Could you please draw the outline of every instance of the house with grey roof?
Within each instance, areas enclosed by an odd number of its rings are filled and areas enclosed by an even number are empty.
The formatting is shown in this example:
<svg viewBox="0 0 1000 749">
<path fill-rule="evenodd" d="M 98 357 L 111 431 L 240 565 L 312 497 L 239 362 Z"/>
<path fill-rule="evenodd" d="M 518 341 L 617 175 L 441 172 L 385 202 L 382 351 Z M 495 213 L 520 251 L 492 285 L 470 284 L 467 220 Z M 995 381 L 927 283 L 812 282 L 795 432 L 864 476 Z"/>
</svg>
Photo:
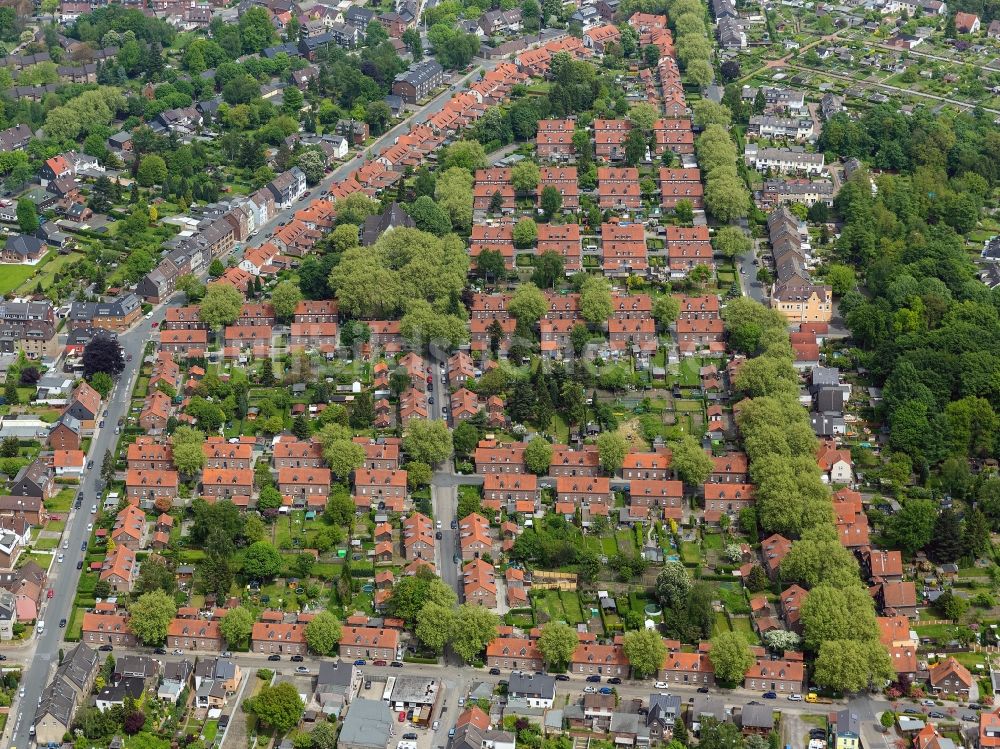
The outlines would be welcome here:
<svg viewBox="0 0 1000 749">
<path fill-rule="evenodd" d="M 552 708 L 555 695 L 555 678 L 546 674 L 521 673 L 511 673 L 508 683 L 508 696 L 525 699 L 529 707 Z"/>
<path fill-rule="evenodd" d="M 415 104 L 426 96 L 435 88 L 444 83 L 444 70 L 440 63 L 433 59 L 429 59 L 414 64 L 406 71 L 396 76 L 392 86 L 391 92 L 396 95 L 401 96 L 406 103 Z"/>
<path fill-rule="evenodd" d="M 393 716 L 388 705 L 381 700 L 358 699 L 353 701 L 342 723 L 338 744 L 341 749 L 387 749 L 394 733 Z"/>
<path fill-rule="evenodd" d="M 410 228 L 415 228 L 415 222 L 398 203 L 394 201 L 381 214 L 367 217 L 361 230 L 361 243 L 365 246 L 371 246 L 386 232 L 392 229 L 401 227 Z"/>
</svg>

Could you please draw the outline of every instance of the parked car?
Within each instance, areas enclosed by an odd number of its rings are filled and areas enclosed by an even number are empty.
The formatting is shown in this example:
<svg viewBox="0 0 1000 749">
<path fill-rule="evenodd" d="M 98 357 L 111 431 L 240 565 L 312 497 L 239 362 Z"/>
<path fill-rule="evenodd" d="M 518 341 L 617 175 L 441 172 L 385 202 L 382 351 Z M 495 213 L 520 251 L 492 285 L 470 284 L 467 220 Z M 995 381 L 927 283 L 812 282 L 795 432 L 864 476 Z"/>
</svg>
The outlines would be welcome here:
<svg viewBox="0 0 1000 749">
<path fill-rule="evenodd" d="M 710 691 L 708 687 L 702 686 L 704 687 L 698 687 L 697 692 L 706 694 Z"/>
<path fill-rule="evenodd" d="M 403 666 L 403 662 L 399 661 L 393 661 L 388 664 L 392 667 L 402 668 Z"/>
<path fill-rule="evenodd" d="M 924 706 L 927 706 L 932 707 L 936 706 L 936 702 L 934 700 L 930 699 L 923 699 L 920 704 Z"/>
<path fill-rule="evenodd" d="M 398 714 L 397 718 L 398 722 L 402 723 L 405 722 L 406 718 L 406 712 L 401 710 Z"/>
<path fill-rule="evenodd" d="M 61 628 L 65 628 L 68 621 L 64 618 L 62 618 L 59 623 L 59 627 Z"/>
<path fill-rule="evenodd" d="M 489 669 L 489 674 L 492 675 L 500 675 L 501 672 L 499 668 L 494 667 Z"/>
<path fill-rule="evenodd" d="M 554 677 L 556 681 L 569 681 L 570 677 L 566 674 L 558 674 Z"/>
<path fill-rule="evenodd" d="M 353 665 L 358 666 L 362 666 L 366 665 L 366 660 L 364 659 L 359 659 L 355 660 Z"/>
<path fill-rule="evenodd" d="M 307 674 L 311 671 L 308 667 L 304 666 L 298 666 L 296 669 L 296 673 L 303 674 Z"/>
<path fill-rule="evenodd" d="M 613 690 L 609 687 L 602 687 L 597 691 L 601 694 L 605 695 L 609 695 L 613 693 Z"/>
<path fill-rule="evenodd" d="M 802 699 L 802 695 L 797 693 L 794 693 L 789 695 L 788 696 L 787 700 L 792 701 L 801 701 Z"/>
<path fill-rule="evenodd" d="M 304 656 L 300 655 L 294 655 L 289 659 L 293 662 L 303 662 L 304 660 Z"/>
<path fill-rule="evenodd" d="M 935 719 L 943 719 L 946 717 L 945 714 L 939 711 L 932 711 L 929 713 L 929 717 Z"/>
<path fill-rule="evenodd" d="M 405 740 L 413 740 L 413 741 L 417 740 L 417 734 L 412 732 L 408 732 L 410 733 L 404 733 L 402 737 L 404 741 Z"/>
<path fill-rule="evenodd" d="M 374 660 L 373 663 L 374 666 L 386 666 L 387 664 L 388 663 L 384 660 L 380 659 L 378 660 Z"/>
<path fill-rule="evenodd" d="M 762 698 L 772 700 L 777 698 L 777 694 L 772 691 L 767 692 L 763 693 Z"/>
<path fill-rule="evenodd" d="M 78 570 L 82 569 L 83 565 L 83 560 L 78 560 L 76 567 L 77 571 Z"/>
<path fill-rule="evenodd" d="M 113 646 L 109 644 L 106 644 L 99 647 L 99 651 L 108 652 L 114 651 L 113 650 Z"/>
<path fill-rule="evenodd" d="M 268 657 L 267 661 L 280 661 L 282 657 L 278 654 L 273 654 L 269 656 Z"/>
<path fill-rule="evenodd" d="M 583 691 L 586 693 L 590 694 L 598 692 L 596 688 L 592 686 L 586 686 Z"/>
<path fill-rule="evenodd" d="M 587 676 L 586 681 L 589 682 L 597 683 L 601 682 L 601 676 L 599 675 L 589 675 L 591 676 Z"/>
<path fill-rule="evenodd" d="M 612 677 L 607 680 L 607 684 L 617 685 L 622 683 L 622 679 L 619 677 Z"/>
<path fill-rule="evenodd" d="M 155 654 L 163 655 L 167 654 L 167 650 L 166 649 L 162 647 L 157 647 L 159 648 L 155 648 L 154 653 Z"/>
</svg>

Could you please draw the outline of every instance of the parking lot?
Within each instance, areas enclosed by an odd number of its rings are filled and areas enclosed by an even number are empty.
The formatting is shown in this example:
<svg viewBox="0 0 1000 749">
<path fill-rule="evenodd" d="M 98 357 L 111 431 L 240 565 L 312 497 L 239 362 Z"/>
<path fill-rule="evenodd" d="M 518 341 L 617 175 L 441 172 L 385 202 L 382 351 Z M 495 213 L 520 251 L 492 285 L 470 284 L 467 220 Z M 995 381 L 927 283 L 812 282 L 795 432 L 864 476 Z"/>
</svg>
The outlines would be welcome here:
<svg viewBox="0 0 1000 749">
<path fill-rule="evenodd" d="M 403 741 L 403 749 L 423 749 L 432 749 L 435 745 L 435 733 L 431 728 L 434 721 L 438 719 L 441 708 L 439 706 L 428 725 L 421 725 L 405 719 L 401 723 L 398 719 L 399 711 L 394 711 L 393 716 L 394 722 L 392 740 L 390 744 L 390 749 L 394 749 Z M 358 696 L 363 699 L 382 700 L 387 681 L 386 677 L 365 675 Z M 447 738 L 447 727 L 441 727 L 440 732 L 441 736 Z M 442 746 L 445 742 L 443 738 L 436 743 Z"/>
</svg>

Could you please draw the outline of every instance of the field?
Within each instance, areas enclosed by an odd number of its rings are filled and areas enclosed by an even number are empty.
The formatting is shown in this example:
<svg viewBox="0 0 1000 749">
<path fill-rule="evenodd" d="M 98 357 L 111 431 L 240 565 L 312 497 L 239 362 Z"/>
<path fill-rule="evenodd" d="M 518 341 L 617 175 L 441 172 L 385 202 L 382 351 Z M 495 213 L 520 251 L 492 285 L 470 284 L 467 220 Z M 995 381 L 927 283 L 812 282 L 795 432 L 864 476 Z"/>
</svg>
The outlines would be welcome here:
<svg viewBox="0 0 1000 749">
<path fill-rule="evenodd" d="M 0 264 L 0 294 L 6 294 L 12 292 L 28 280 L 36 270 L 37 266 L 24 265 L 20 264 Z"/>
</svg>

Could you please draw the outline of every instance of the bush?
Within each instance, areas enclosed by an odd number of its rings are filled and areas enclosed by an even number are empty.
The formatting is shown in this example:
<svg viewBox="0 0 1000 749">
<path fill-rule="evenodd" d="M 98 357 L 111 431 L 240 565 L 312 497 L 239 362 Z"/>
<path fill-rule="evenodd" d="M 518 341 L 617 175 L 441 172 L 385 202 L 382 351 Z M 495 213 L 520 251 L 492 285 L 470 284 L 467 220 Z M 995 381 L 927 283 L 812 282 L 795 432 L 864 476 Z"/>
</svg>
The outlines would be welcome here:
<svg viewBox="0 0 1000 749">
<path fill-rule="evenodd" d="M 270 682 L 273 677 L 274 673 L 271 669 L 263 668 L 259 668 L 256 672 L 257 677 L 263 681 Z"/>
<path fill-rule="evenodd" d="M 895 715 L 893 711 L 889 710 L 883 712 L 880 718 L 881 725 L 887 728 L 891 728 L 895 722 Z"/>
</svg>

